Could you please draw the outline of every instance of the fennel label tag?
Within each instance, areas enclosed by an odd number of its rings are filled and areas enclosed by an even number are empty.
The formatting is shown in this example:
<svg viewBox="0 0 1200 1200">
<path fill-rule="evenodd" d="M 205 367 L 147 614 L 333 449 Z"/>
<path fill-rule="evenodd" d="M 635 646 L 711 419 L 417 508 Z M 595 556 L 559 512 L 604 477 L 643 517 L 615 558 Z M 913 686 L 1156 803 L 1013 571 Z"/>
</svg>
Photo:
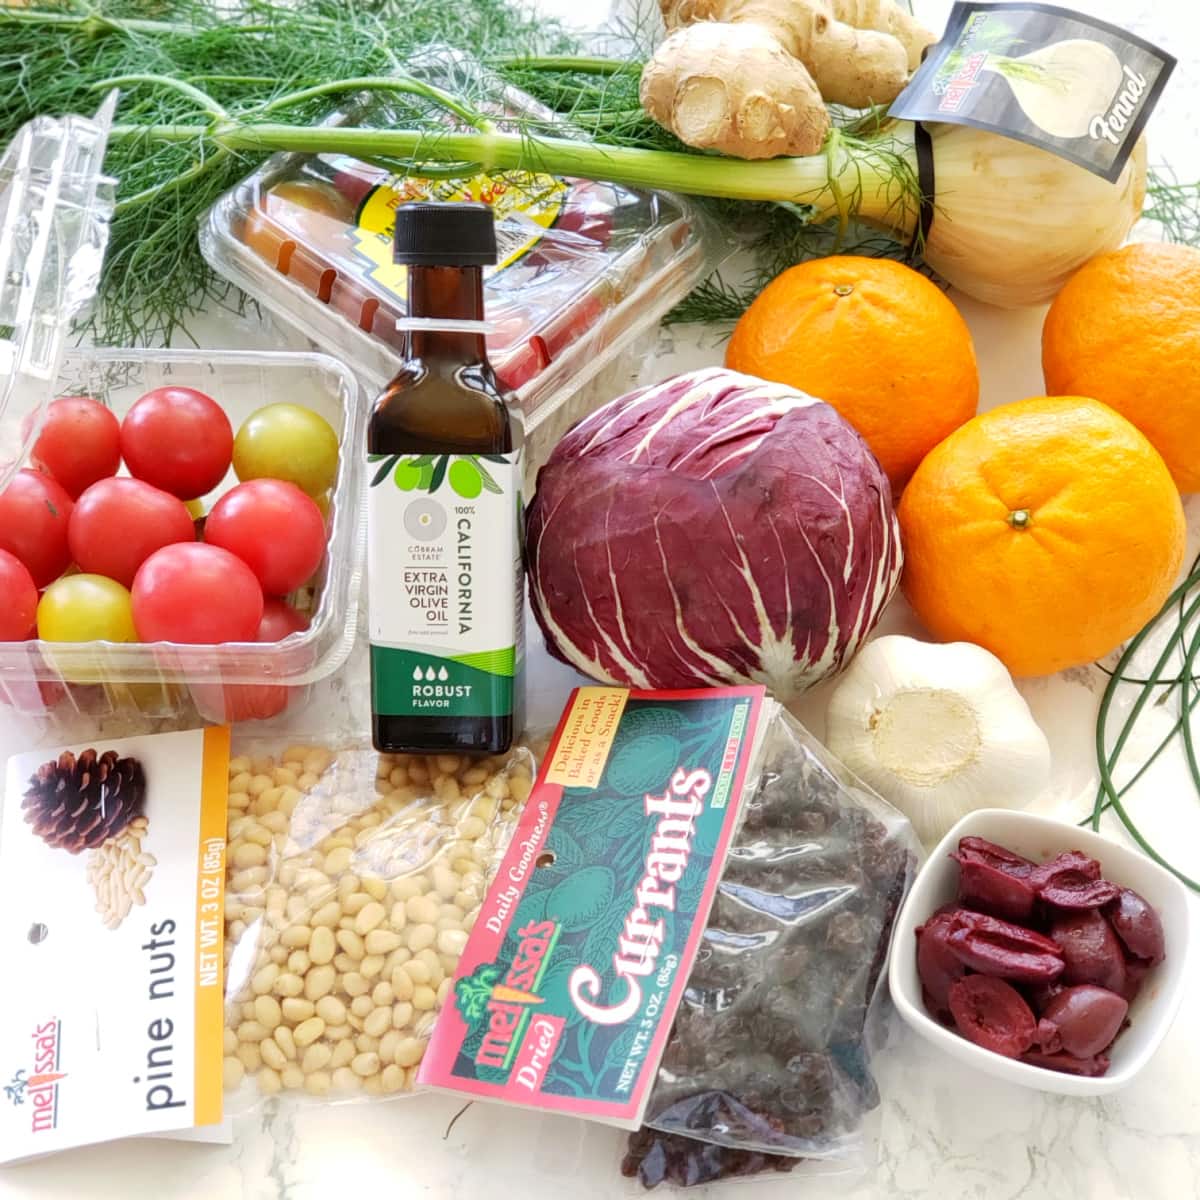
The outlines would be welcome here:
<svg viewBox="0 0 1200 1200">
<path fill-rule="evenodd" d="M 1118 179 L 1175 65 L 1176 59 L 1137 36 L 1084 14 L 1044 4 L 960 2 L 954 4 L 943 39 L 929 51 L 921 68 L 890 108 L 890 116 L 909 120 L 961 124 L 985 129 L 1046 149 L 1114 183 Z"/>
</svg>

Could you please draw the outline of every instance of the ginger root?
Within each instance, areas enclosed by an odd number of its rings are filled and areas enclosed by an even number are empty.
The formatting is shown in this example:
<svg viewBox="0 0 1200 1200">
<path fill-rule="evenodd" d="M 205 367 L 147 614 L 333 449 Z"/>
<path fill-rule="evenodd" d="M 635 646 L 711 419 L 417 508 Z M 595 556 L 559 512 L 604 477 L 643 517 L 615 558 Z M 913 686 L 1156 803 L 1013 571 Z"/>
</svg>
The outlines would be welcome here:
<svg viewBox="0 0 1200 1200">
<path fill-rule="evenodd" d="M 924 48 L 935 39 L 892 0 L 659 0 L 669 36 L 645 65 L 641 82 L 641 101 L 648 114 L 687 144 L 749 159 L 818 152 L 830 128 L 826 102 L 861 108 L 892 101 L 904 87 Z"/>
</svg>

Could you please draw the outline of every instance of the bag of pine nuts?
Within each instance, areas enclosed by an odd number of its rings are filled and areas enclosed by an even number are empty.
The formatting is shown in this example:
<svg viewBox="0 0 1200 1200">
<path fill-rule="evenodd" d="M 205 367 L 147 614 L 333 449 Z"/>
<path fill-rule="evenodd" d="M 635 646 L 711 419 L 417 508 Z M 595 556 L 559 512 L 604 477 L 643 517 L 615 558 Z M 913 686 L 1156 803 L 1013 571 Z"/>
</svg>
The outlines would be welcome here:
<svg viewBox="0 0 1200 1200">
<path fill-rule="evenodd" d="M 536 775 L 535 755 L 526 745 L 491 759 L 384 755 L 360 746 L 335 749 L 314 745 L 282 746 L 249 739 L 234 744 L 230 767 L 225 915 L 226 1011 L 224 1074 L 227 1113 L 282 1091 L 337 1101 L 410 1092 L 433 1025 L 450 990 L 459 955 Z"/>
</svg>

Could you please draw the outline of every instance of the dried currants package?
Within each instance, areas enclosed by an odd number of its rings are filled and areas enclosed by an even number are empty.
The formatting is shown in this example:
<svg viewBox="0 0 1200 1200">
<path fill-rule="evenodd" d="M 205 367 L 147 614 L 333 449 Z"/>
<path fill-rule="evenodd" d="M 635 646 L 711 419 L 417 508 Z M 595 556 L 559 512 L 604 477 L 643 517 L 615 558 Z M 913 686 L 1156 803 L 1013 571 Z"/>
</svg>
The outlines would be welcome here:
<svg viewBox="0 0 1200 1200">
<path fill-rule="evenodd" d="M 649 1188 L 665 1182 L 685 1187 L 760 1172 L 789 1171 L 798 1158 L 832 1160 L 858 1157 L 864 1117 L 880 1102 L 870 1063 L 882 1040 L 886 997 L 885 965 L 894 919 L 913 877 L 922 850 L 906 819 L 851 775 L 791 717 L 780 708 L 765 735 L 760 780 L 744 802 L 744 810 L 673 1030 L 662 1059 L 643 1128 L 631 1136 L 621 1171 Z"/>
</svg>

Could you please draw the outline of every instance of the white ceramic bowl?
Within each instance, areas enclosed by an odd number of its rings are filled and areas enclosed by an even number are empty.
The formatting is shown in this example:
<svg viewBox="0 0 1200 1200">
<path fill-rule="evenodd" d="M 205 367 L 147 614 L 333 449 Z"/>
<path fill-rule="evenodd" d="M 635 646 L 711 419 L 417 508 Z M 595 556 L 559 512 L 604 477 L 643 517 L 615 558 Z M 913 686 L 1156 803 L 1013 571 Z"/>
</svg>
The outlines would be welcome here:
<svg viewBox="0 0 1200 1200">
<path fill-rule="evenodd" d="M 897 919 L 889 969 L 889 984 L 893 1000 L 904 1021 L 922 1036 L 962 1062 L 995 1077 L 1043 1091 L 1071 1095 L 1104 1095 L 1126 1087 L 1148 1062 L 1167 1033 L 1180 1007 L 1185 981 L 1185 962 L 1191 944 L 1190 899 L 1185 885 L 1146 856 L 1072 824 L 1013 810 L 981 809 L 966 816 L 943 838 L 919 873 Z M 924 1008 L 917 968 L 915 931 L 939 906 L 955 900 L 959 865 L 949 857 L 963 836 L 981 837 L 1038 862 L 1046 861 L 1065 850 L 1078 849 L 1101 861 L 1104 878 L 1136 891 L 1158 910 L 1164 927 L 1166 960 L 1148 974 L 1129 1014 L 1130 1026 L 1121 1034 L 1110 1051 L 1111 1065 L 1106 1076 L 1092 1078 L 1069 1075 L 1011 1059 L 980 1047 L 934 1020 Z"/>
</svg>

